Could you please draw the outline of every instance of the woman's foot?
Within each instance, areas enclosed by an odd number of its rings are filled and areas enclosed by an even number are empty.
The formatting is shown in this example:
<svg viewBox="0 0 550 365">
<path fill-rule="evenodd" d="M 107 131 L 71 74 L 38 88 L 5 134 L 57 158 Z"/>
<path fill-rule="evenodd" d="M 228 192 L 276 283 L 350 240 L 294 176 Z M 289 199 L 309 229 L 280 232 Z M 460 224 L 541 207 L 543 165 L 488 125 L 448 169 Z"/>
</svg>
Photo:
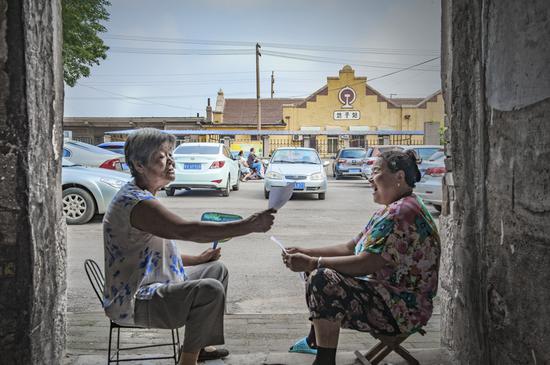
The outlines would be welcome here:
<svg viewBox="0 0 550 365">
<path fill-rule="evenodd" d="M 208 346 L 200 350 L 198 358 L 198 362 L 203 362 L 208 360 L 212 360 L 224 358 L 228 356 L 230 352 L 226 349 L 220 348 L 219 349 L 212 346 Z"/>
<path fill-rule="evenodd" d="M 311 346 L 308 342 L 308 337 L 304 337 L 296 342 L 295 344 L 290 347 L 289 352 L 302 353 L 317 355 L 317 349 Z"/>
</svg>

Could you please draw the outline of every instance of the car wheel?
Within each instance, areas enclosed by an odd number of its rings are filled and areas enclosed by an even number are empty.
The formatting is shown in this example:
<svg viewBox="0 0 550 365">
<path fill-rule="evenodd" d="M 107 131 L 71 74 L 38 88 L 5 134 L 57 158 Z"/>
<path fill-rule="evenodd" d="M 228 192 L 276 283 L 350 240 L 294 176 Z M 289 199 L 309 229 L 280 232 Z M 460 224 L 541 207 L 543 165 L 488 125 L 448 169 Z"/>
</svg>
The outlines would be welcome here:
<svg viewBox="0 0 550 365">
<path fill-rule="evenodd" d="M 342 176 L 336 173 L 334 177 L 335 177 L 336 180 L 339 180 L 341 177 Z"/>
<path fill-rule="evenodd" d="M 319 193 L 318 195 L 318 199 L 321 200 L 325 200 L 326 196 L 326 193 Z"/>
<path fill-rule="evenodd" d="M 264 197 L 265 199 L 269 199 L 269 193 L 264 187 Z"/>
<path fill-rule="evenodd" d="M 91 220 L 95 213 L 95 204 L 94 199 L 89 192 L 81 188 L 71 187 L 62 191 L 63 215 L 65 216 L 67 224 L 84 224 Z"/>
<path fill-rule="evenodd" d="M 240 187 L 241 174 L 240 171 L 237 177 L 236 182 L 236 184 L 231 188 L 235 191 L 238 191 Z"/>
<path fill-rule="evenodd" d="M 174 188 L 167 188 L 165 189 L 166 195 L 170 197 L 175 195 L 175 193 L 176 189 Z"/>
<path fill-rule="evenodd" d="M 442 208 L 442 206 L 440 205 L 434 205 L 436 204 L 433 205 L 435 209 L 439 212 L 441 212 Z"/>
<path fill-rule="evenodd" d="M 230 175 L 228 175 L 227 180 L 226 186 L 222 191 L 222 196 L 227 197 L 229 196 L 231 190 L 231 186 Z"/>
</svg>

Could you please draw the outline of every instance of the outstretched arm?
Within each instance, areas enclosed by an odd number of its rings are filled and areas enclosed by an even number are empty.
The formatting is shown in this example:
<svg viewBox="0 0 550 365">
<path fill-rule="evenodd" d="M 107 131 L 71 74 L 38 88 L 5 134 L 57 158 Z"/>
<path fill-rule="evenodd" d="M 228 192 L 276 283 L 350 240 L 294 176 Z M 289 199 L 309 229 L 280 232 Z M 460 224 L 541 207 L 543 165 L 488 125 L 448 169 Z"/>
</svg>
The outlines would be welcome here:
<svg viewBox="0 0 550 365">
<path fill-rule="evenodd" d="M 351 240 L 347 242 L 342 244 L 338 244 L 324 247 L 311 248 L 293 247 L 288 247 L 287 252 L 292 254 L 295 253 L 302 253 L 310 256 L 335 257 L 342 256 L 346 256 L 354 254 L 354 249 L 357 242 L 361 235 L 361 233 Z"/>
<path fill-rule="evenodd" d="M 265 232 L 270 229 L 274 220 L 274 210 L 266 210 L 252 215 L 245 219 L 239 221 L 224 223 L 217 223 L 194 221 L 188 221 L 183 219 L 166 208 L 157 200 L 147 200 L 139 202 L 132 210 L 130 219 L 132 226 L 136 228 L 162 238 L 183 240 L 201 243 L 208 243 L 226 238 L 241 236 L 255 232 Z"/>
<path fill-rule="evenodd" d="M 394 265 L 381 257 L 382 255 L 364 252 L 358 255 L 354 255 L 338 257 L 322 257 L 320 264 L 319 261 L 319 257 L 313 257 L 302 254 L 291 254 L 287 255 L 283 254 L 283 261 L 287 267 L 293 271 L 301 272 L 302 271 L 311 272 L 317 268 L 318 262 L 320 267 L 333 269 L 338 272 L 352 276 L 359 276 L 368 275 L 378 271 L 385 267 Z"/>
</svg>

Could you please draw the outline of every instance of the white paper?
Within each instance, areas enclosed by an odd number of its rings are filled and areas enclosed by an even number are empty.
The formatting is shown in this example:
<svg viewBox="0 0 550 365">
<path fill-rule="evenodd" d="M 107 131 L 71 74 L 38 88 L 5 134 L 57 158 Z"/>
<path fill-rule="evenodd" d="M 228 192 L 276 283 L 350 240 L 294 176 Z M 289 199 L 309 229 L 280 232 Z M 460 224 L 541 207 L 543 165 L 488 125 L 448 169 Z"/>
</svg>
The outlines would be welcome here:
<svg viewBox="0 0 550 365">
<path fill-rule="evenodd" d="M 292 183 L 282 187 L 275 186 L 270 188 L 269 194 L 269 198 L 268 209 L 273 209 L 278 210 L 285 205 L 292 195 L 294 187 L 294 183 Z"/>
<path fill-rule="evenodd" d="M 288 254 L 283 244 L 279 241 L 273 236 L 271 236 L 270 239 L 276 243 L 282 250 L 285 254 Z"/>
<path fill-rule="evenodd" d="M 288 254 L 284 245 L 273 236 L 271 236 L 270 239 L 276 243 L 283 251 L 286 254 Z M 299 277 L 301 281 L 305 282 L 307 279 L 307 278 L 304 272 L 299 272 Z"/>
</svg>

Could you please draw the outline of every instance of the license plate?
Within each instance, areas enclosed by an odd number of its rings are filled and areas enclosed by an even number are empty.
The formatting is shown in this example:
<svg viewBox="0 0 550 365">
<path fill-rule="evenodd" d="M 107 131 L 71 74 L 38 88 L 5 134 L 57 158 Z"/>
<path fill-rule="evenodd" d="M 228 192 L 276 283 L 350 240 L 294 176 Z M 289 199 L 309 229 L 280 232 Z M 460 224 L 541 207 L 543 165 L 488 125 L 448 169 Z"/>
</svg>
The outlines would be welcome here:
<svg viewBox="0 0 550 365">
<path fill-rule="evenodd" d="M 304 190 L 305 188 L 305 183 L 301 182 L 295 182 L 294 185 L 294 190 Z"/>
<path fill-rule="evenodd" d="M 184 163 L 184 169 L 201 169 L 201 164 L 199 163 Z"/>
<path fill-rule="evenodd" d="M 350 169 L 349 172 L 352 173 L 359 173 L 362 171 L 359 169 Z"/>
</svg>

